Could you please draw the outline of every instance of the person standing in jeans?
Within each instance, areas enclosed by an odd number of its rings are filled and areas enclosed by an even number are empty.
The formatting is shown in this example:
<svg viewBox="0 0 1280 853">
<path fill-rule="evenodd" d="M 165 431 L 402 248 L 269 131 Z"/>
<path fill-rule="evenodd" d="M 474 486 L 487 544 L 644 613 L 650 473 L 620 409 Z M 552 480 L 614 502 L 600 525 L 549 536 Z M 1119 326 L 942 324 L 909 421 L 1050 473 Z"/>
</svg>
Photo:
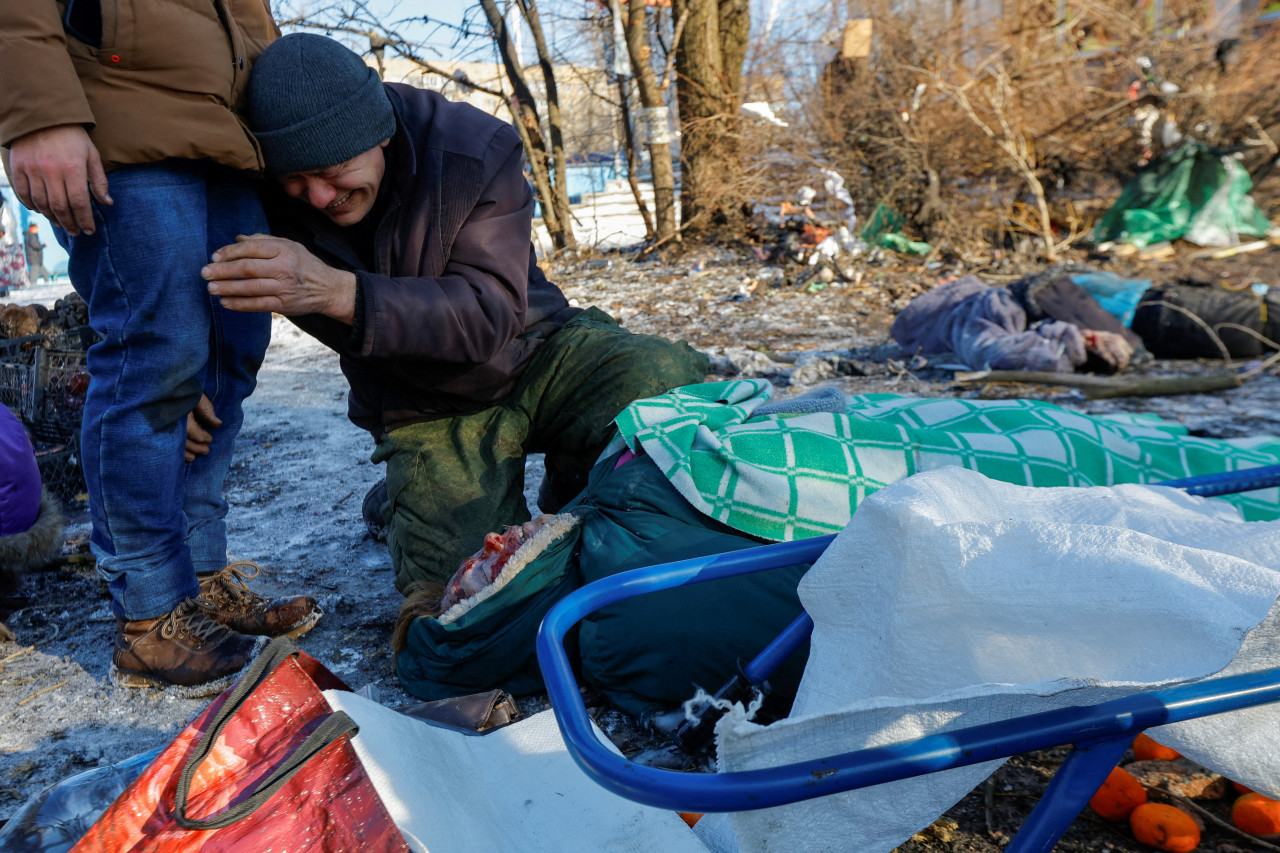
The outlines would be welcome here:
<svg viewBox="0 0 1280 853">
<path fill-rule="evenodd" d="M 5 165 L 20 201 L 50 218 L 68 253 L 71 283 L 88 304 L 90 324 L 101 339 L 88 350 L 89 387 L 83 417 L 82 456 L 93 524 L 92 546 L 100 573 L 108 584 L 118 625 L 110 675 L 117 686 L 180 686 L 196 696 L 221 690 L 250 661 L 267 636 L 298 635 L 314 625 L 321 613 L 310 596 L 266 601 L 244 584 L 258 572 L 244 563 L 227 565 L 224 484 L 242 415 L 242 402 L 252 391 L 270 336 L 270 315 L 227 311 L 207 293 L 199 273 L 212 251 L 241 235 L 267 230 L 252 178 L 263 167 L 260 151 L 239 115 L 252 61 L 280 34 L 264 0 L 137 0 L 129 4 L 27 0 L 0 4 L 0 65 L 0 144 L 8 148 Z M 221 424 L 204 454 L 185 462 L 186 418 L 204 394 L 210 402 L 209 418 Z"/>
</svg>

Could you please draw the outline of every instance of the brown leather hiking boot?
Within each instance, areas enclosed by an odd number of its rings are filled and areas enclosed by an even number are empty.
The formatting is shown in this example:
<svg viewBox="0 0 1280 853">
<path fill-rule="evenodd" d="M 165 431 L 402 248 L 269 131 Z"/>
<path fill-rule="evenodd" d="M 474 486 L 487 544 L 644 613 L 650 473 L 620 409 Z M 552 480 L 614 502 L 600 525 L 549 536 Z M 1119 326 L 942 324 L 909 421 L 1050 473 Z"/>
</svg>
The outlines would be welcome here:
<svg viewBox="0 0 1280 853">
<path fill-rule="evenodd" d="M 260 568 L 252 562 L 242 561 L 228 565 L 219 572 L 198 576 L 201 597 L 211 602 L 217 610 L 210 615 L 220 623 L 240 633 L 270 637 L 286 636 L 295 638 L 307 632 L 316 624 L 324 613 L 311 596 L 298 596 L 291 598 L 277 598 L 269 601 L 249 588 L 245 581 L 259 576 Z M 252 573 L 244 571 L 242 567 L 252 568 Z"/>
<path fill-rule="evenodd" d="M 189 597 L 166 615 L 147 620 L 128 621 L 118 620 L 111 670 L 111 682 L 121 687 L 179 687 L 192 696 L 210 695 L 222 691 L 253 658 L 266 640 L 235 632 L 213 620 L 214 605 L 201 599 Z"/>
</svg>

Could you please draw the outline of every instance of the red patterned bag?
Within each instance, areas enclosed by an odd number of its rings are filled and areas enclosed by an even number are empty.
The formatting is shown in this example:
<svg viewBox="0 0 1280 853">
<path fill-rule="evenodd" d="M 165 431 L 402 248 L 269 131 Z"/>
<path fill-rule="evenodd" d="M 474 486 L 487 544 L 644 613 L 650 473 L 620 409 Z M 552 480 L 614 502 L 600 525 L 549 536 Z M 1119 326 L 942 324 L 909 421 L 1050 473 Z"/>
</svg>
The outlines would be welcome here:
<svg viewBox="0 0 1280 853">
<path fill-rule="evenodd" d="M 162 850 L 213 853 L 337 853 L 341 851 L 409 851 L 350 743 L 358 727 L 344 712 L 334 712 L 320 691 L 327 689 L 350 689 L 316 661 L 283 637 L 269 643 L 238 683 L 220 696 L 172 742 L 96 822 L 73 849 L 72 853 Z"/>
</svg>

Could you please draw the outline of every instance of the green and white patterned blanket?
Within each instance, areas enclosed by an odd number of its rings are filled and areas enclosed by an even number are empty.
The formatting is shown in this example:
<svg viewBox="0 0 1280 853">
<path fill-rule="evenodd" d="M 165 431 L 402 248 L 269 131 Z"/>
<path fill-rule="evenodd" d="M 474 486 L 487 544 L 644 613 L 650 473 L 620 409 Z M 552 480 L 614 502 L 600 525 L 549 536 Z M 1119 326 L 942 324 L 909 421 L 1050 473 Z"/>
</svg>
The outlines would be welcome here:
<svg viewBox="0 0 1280 853">
<path fill-rule="evenodd" d="M 795 540 L 843 530 L 859 503 L 870 493 L 918 472 L 953 465 L 973 469 L 994 480 L 1033 486 L 1094 486 L 1154 482 L 1280 463 L 1280 439 L 1269 437 L 1228 440 L 1198 438 L 1154 415 L 1087 416 L 1044 402 L 1028 400 L 965 400 L 876 394 L 850 397 L 844 412 L 750 417 L 753 410 L 769 400 L 773 386 L 763 379 L 689 385 L 630 405 L 615 421 L 620 433 L 606 454 L 623 446 L 647 453 L 686 499 L 707 515 L 735 529 L 770 540 Z M 1280 488 L 1223 497 L 1239 508 L 1246 520 L 1280 519 Z"/>
</svg>

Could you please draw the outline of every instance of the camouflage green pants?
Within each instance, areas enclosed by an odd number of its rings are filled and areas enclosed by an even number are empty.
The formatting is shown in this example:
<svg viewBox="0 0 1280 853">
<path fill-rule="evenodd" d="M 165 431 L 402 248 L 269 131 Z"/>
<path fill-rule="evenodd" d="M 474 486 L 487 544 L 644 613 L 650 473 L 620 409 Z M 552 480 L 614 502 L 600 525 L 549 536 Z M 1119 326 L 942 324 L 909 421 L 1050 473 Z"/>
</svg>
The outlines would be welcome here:
<svg viewBox="0 0 1280 853">
<path fill-rule="evenodd" d="M 499 404 L 477 413 L 407 426 L 390 432 L 379 441 L 371 461 L 387 463 L 388 506 L 384 508 L 396 586 L 404 594 L 417 582 L 445 583 L 457 569 L 461 561 L 479 549 L 485 534 L 529 519 L 523 490 L 526 453 L 545 453 L 548 479 L 539 501 L 544 511 L 564 504 L 585 486 L 587 473 L 614 433 L 612 419 L 632 401 L 664 393 L 673 387 L 705 381 L 707 358 L 683 343 L 627 332 L 601 311 L 588 309 L 571 320 L 540 347 L 512 393 Z"/>
</svg>

